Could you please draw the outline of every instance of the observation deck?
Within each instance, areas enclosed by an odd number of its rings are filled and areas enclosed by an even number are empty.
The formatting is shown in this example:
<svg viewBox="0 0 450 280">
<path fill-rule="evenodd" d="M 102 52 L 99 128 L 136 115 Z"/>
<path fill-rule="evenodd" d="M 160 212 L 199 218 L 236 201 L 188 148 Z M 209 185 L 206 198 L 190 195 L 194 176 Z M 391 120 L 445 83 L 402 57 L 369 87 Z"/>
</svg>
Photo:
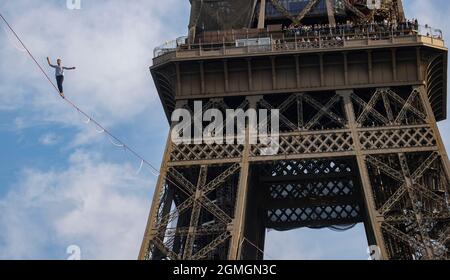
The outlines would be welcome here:
<svg viewBox="0 0 450 280">
<path fill-rule="evenodd" d="M 270 26 L 263 30 L 257 29 L 247 29 L 211 32 L 204 32 L 192 42 L 186 37 L 181 37 L 156 48 L 151 70 L 168 118 L 173 110 L 177 99 L 190 99 L 238 96 L 245 92 L 247 96 L 282 93 L 339 90 L 372 87 L 390 87 L 428 84 L 430 100 L 438 121 L 445 119 L 447 110 L 447 50 L 442 32 L 427 25 L 422 26 L 412 22 L 395 25 L 387 24 L 367 24 L 361 25 L 343 24 L 332 27 L 325 25 L 303 26 L 299 28 L 286 28 Z M 175 85 L 169 88 L 165 84 Z"/>
<path fill-rule="evenodd" d="M 212 58 L 234 56 L 264 55 L 291 52 L 299 52 L 304 53 L 322 51 L 327 51 L 396 47 L 407 45 L 427 46 L 446 50 L 442 31 L 428 26 L 395 27 L 382 25 L 350 26 L 343 25 L 335 28 L 322 28 L 318 30 L 310 29 L 289 29 L 274 31 L 251 29 L 210 32 L 206 32 L 193 43 L 188 43 L 188 37 L 180 37 L 155 48 L 153 65 L 159 65 L 167 61 L 175 59 L 185 59 Z"/>
</svg>

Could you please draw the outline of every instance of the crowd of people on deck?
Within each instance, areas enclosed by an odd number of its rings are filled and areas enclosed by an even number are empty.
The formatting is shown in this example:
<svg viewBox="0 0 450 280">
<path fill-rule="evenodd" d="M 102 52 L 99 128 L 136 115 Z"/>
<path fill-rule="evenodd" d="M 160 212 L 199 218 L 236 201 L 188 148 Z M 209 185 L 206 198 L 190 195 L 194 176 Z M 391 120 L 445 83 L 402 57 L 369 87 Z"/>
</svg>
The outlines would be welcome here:
<svg viewBox="0 0 450 280">
<path fill-rule="evenodd" d="M 286 37 L 303 36 L 309 37 L 330 36 L 337 36 L 354 35 L 367 36 L 367 34 L 384 33 L 389 33 L 393 32 L 396 34 L 403 34 L 408 35 L 419 30 L 419 24 L 417 18 L 400 23 L 386 21 L 369 23 L 358 23 L 348 22 L 344 24 L 331 25 L 329 24 L 302 25 L 297 27 L 293 25 L 283 28 L 283 32 Z"/>
<path fill-rule="evenodd" d="M 267 38 L 271 45 L 266 45 L 267 40 L 255 44 L 246 43 L 250 51 L 254 48 L 257 50 L 271 48 L 272 50 L 306 48 L 316 48 L 344 46 L 344 41 L 359 40 L 378 40 L 389 39 L 393 37 L 397 37 L 417 35 L 424 35 L 435 38 L 442 39 L 442 31 L 433 29 L 427 25 L 421 27 L 417 19 L 413 19 L 402 22 L 393 22 L 386 20 L 380 22 L 364 23 L 355 23 L 350 21 L 334 25 L 326 24 L 302 25 L 296 26 L 292 25 L 283 27 L 276 31 L 274 30 L 270 31 L 266 30 L 250 34 L 243 32 L 234 35 L 232 40 L 224 38 L 221 40 L 206 40 L 202 38 L 199 39 L 201 46 L 204 50 L 222 48 L 226 43 L 238 46 L 237 41 L 243 41 L 254 40 L 260 38 Z M 187 48 L 186 44 L 182 45 Z"/>
<path fill-rule="evenodd" d="M 414 19 L 399 23 L 386 21 L 369 23 L 356 23 L 348 22 L 344 24 L 331 25 L 327 24 L 322 24 L 295 26 L 284 27 L 282 30 L 283 39 L 275 39 L 271 42 L 276 49 L 291 49 L 293 42 L 299 48 L 321 47 L 325 44 L 335 45 L 338 44 L 343 44 L 343 41 L 348 41 L 358 39 L 366 39 L 377 40 L 386 39 L 391 37 L 406 36 L 419 34 L 420 25 L 417 19 Z M 438 30 L 433 30 L 429 27 L 425 25 L 426 35 L 442 39 L 442 31 Z"/>
</svg>

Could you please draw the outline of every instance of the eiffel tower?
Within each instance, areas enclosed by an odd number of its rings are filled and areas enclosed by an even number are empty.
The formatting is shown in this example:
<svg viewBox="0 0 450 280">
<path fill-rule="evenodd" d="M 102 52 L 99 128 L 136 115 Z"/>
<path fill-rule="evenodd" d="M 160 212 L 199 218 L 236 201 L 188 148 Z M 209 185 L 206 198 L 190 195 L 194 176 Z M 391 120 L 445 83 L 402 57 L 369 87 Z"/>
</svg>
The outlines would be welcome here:
<svg viewBox="0 0 450 280">
<path fill-rule="evenodd" d="M 156 49 L 151 73 L 169 122 L 174 109 L 182 108 L 192 111 L 194 100 L 203 100 L 203 109 L 280 109 L 280 134 L 279 153 L 270 156 L 260 153 L 264 143 L 250 144 L 248 139 L 242 144 L 176 144 L 168 139 L 139 258 L 153 260 L 263 260 L 266 229 L 287 230 L 302 228 L 345 228 L 358 223 L 364 224 L 369 245 L 377 247 L 380 259 L 420 260 L 425 259 L 450 259 L 450 218 L 449 195 L 450 165 L 437 122 L 446 119 L 447 51 L 440 30 L 406 21 L 401 0 L 360 1 L 342 0 L 256 0 L 252 1 L 226 0 L 208 1 L 190 0 L 192 8 L 188 37 L 175 40 Z"/>
</svg>

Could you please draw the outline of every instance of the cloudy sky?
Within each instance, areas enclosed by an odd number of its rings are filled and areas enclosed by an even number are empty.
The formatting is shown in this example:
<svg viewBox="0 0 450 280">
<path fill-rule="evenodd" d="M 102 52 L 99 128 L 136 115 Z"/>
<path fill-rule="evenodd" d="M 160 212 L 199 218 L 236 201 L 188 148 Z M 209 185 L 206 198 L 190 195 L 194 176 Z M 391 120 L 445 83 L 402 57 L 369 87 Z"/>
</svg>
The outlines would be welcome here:
<svg viewBox="0 0 450 280">
<path fill-rule="evenodd" d="M 67 259 L 66 247 L 73 244 L 80 246 L 83 259 L 136 259 L 147 218 L 156 178 L 146 169 L 136 175 L 140 163 L 130 155 L 112 145 L 104 135 L 99 133 L 78 114 L 61 101 L 17 43 L 1 26 L 0 38 L 0 259 Z M 61 57 L 66 66 L 77 66 L 77 71 L 66 72 L 65 93 L 85 110 L 155 165 L 159 166 L 167 135 L 168 127 L 148 70 L 156 46 L 186 33 L 189 13 L 189 0 L 82 0 L 82 10 L 67 10 L 65 0 L 0 0 L 0 11 L 11 23 L 40 62 L 44 63 L 47 55 L 54 59 Z M 364 227 L 358 226 L 347 233 L 337 233 L 327 230 L 316 231 L 310 230 L 293 231 L 284 233 L 269 232 L 267 240 L 267 259 L 367 259 Z M 444 0 L 405 0 L 408 17 L 418 17 L 421 22 L 442 28 L 450 36 L 450 4 Z M 447 133 L 444 137 L 447 143 L 450 121 L 440 126 Z M 52 69 L 47 68 L 48 75 L 53 76 Z"/>
</svg>

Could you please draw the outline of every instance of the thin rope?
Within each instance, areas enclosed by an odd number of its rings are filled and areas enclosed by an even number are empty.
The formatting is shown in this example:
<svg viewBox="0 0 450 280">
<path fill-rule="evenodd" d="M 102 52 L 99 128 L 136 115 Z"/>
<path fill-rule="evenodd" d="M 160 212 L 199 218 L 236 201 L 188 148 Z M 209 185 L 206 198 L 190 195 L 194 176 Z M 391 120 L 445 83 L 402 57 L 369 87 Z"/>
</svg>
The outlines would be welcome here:
<svg viewBox="0 0 450 280">
<path fill-rule="evenodd" d="M 72 101 L 66 97 L 62 99 L 71 106 L 87 119 L 92 123 L 104 133 L 108 136 L 110 141 L 115 145 L 120 145 L 120 147 L 129 152 L 135 157 L 145 164 L 150 169 L 151 173 L 157 176 L 161 176 L 160 170 L 155 167 L 142 156 L 135 151 L 114 135 L 93 118 L 86 113 Z M 53 87 L 58 95 L 60 97 L 60 93 L 58 88 L 52 80 L 47 74 L 39 62 L 35 58 L 31 52 L 24 43 L 9 23 L 0 12 L 0 17 L 4 22 L 9 29 L 20 43 L 30 57 L 48 81 Z M 192 196 L 186 190 L 178 185 L 166 175 L 162 179 L 170 183 L 177 188 L 187 196 Z M 204 203 L 200 200 L 197 200 L 198 203 L 206 208 Z M 219 217 L 216 217 L 224 223 L 226 224 L 228 222 Z"/>
<path fill-rule="evenodd" d="M 79 110 L 77 110 L 77 111 L 81 118 L 83 118 L 82 120 L 85 124 L 89 124 L 91 122 L 91 118 L 89 118 L 83 119 L 85 118 L 84 114 L 83 116 Z"/>
<path fill-rule="evenodd" d="M 142 170 L 144 163 L 145 162 L 141 161 L 139 169 L 136 171 L 136 175 L 139 175 Z"/>
<path fill-rule="evenodd" d="M 108 136 L 109 141 L 115 146 L 123 148 L 125 147 L 125 145 L 120 143 L 118 144 L 114 142 L 114 140 L 109 137 Z"/>
<path fill-rule="evenodd" d="M 105 132 L 104 129 L 96 129 L 98 128 L 94 129 L 98 132 L 97 133 L 101 134 Z"/>
<path fill-rule="evenodd" d="M 129 147 L 105 128 L 98 122 L 82 110 L 73 102 L 68 98 L 66 96 L 63 100 L 70 105 L 83 116 L 88 119 L 93 123 L 101 130 L 109 136 L 115 143 L 120 143 L 121 147 L 125 147 L 129 151 L 136 157 L 141 160 L 153 170 L 160 174 L 159 170 L 147 161 L 135 151 Z M 11 31 L 23 47 L 39 69 L 48 81 L 53 87 L 59 96 L 59 92 L 58 88 L 52 80 L 45 71 L 41 65 L 36 59 L 8 22 L 0 12 L 0 17 Z"/>
<path fill-rule="evenodd" d="M 10 30 L 9 32 L 3 24 L 2 27 L 5 32 L 7 37 L 11 44 L 12 45 L 18 50 L 22 52 L 26 52 L 26 50 L 22 47 L 18 46 L 17 41 L 13 38 L 11 32 L 10 34 Z"/>
<path fill-rule="evenodd" d="M 265 256 L 269 257 L 269 258 L 273 260 L 276 259 L 272 257 L 263 250 L 256 245 L 246 238 L 245 239 L 245 236 L 243 240 L 247 242 L 256 249 L 260 252 Z"/>
<path fill-rule="evenodd" d="M 6 19 L 5 19 L 1 13 L 0 12 L 0 16 L 7 26 L 11 31 L 32 59 L 50 83 L 55 89 L 58 93 L 59 95 L 59 91 L 57 87 L 46 73 L 39 63 L 37 61 L 32 54 L 28 49 L 14 30 L 10 25 Z"/>
</svg>

